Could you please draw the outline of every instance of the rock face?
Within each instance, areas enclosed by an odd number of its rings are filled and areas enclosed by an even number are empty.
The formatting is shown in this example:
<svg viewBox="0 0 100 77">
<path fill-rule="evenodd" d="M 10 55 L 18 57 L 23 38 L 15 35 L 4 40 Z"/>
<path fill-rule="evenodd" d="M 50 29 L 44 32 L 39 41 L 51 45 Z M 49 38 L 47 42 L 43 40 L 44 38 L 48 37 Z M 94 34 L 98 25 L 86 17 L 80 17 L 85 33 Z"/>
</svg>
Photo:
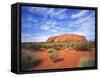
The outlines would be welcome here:
<svg viewBox="0 0 100 77">
<path fill-rule="evenodd" d="M 48 38 L 47 42 L 65 42 L 69 43 L 72 42 L 78 42 L 87 41 L 85 37 L 85 36 L 80 35 L 76 34 L 62 34 L 64 35 L 60 35 Z"/>
</svg>

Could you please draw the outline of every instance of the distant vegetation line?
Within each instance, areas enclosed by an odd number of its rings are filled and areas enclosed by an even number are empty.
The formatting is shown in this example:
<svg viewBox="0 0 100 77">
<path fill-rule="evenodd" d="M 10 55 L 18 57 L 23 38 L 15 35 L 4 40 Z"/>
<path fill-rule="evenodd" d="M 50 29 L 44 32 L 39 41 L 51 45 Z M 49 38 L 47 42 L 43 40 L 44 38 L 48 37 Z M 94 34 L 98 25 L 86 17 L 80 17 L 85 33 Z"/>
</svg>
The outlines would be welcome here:
<svg viewBox="0 0 100 77">
<path fill-rule="evenodd" d="M 55 42 L 48 43 L 50 42 L 37 42 L 39 43 L 35 42 L 27 43 L 22 43 L 22 48 L 27 49 L 31 50 L 29 49 L 38 51 L 38 49 L 43 48 L 47 49 L 50 48 L 58 49 L 61 48 L 70 48 L 78 50 L 88 50 L 92 48 L 95 48 L 95 42 L 91 41 L 83 41 L 81 42 L 76 42 L 78 43 L 74 42 L 67 43 L 65 42 L 66 43 L 59 42 L 55 43 Z"/>
</svg>

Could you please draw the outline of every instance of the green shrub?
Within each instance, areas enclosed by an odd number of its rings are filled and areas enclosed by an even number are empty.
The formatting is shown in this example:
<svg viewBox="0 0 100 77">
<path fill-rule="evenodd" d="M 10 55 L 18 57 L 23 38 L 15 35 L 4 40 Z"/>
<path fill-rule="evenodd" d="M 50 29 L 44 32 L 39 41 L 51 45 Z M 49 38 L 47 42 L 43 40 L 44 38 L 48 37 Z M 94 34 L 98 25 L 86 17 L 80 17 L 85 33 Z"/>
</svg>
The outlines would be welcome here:
<svg viewBox="0 0 100 77">
<path fill-rule="evenodd" d="M 92 48 L 95 48 L 95 41 L 89 41 L 89 43 L 90 43 Z"/>
<path fill-rule="evenodd" d="M 78 43 L 74 45 L 73 46 L 74 49 L 79 50 L 90 50 L 92 48 L 92 44 L 88 42 L 82 42 Z"/>
<path fill-rule="evenodd" d="M 57 51 L 53 48 L 49 48 L 47 51 L 49 52 L 47 53 L 52 53 Z"/>
<path fill-rule="evenodd" d="M 30 43 L 31 44 L 24 43 L 23 42 L 21 47 L 26 49 L 29 50 L 32 48 L 32 44 Z"/>
<path fill-rule="evenodd" d="M 38 55 L 36 54 L 31 53 L 33 52 L 27 51 L 22 51 L 21 56 L 21 70 L 26 70 L 36 66 L 39 64 L 40 64 L 41 61 Z"/>
<path fill-rule="evenodd" d="M 61 47 L 57 46 L 59 47 L 54 48 L 57 50 L 61 50 Z"/>
<path fill-rule="evenodd" d="M 80 61 L 79 67 L 80 66 L 81 67 L 91 67 L 95 66 L 95 59 L 87 57 L 83 57 Z"/>
<path fill-rule="evenodd" d="M 42 46 L 42 47 L 47 48 L 51 48 L 52 46 L 52 45 L 48 43 L 44 43 Z"/>
<path fill-rule="evenodd" d="M 51 48 L 49 49 L 48 50 L 49 56 L 52 61 L 55 62 L 58 58 L 58 53 L 55 49 Z"/>
<path fill-rule="evenodd" d="M 22 43 L 22 48 L 24 48 L 28 50 L 31 50 L 34 51 L 32 50 L 36 51 L 40 48 L 42 47 L 42 43 L 41 42 L 39 43 Z"/>
<path fill-rule="evenodd" d="M 45 43 L 41 46 L 48 49 L 51 48 L 58 49 L 60 46 L 60 48 L 65 46 L 65 43 Z"/>
</svg>

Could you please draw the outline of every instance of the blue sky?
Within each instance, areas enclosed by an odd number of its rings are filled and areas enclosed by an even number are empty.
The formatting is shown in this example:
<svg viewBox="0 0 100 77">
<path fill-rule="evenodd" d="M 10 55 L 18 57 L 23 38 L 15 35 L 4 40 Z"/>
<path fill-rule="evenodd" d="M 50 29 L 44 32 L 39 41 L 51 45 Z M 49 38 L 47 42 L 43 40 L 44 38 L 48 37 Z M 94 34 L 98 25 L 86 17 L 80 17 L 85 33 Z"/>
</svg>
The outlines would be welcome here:
<svg viewBox="0 0 100 77">
<path fill-rule="evenodd" d="M 94 40 L 95 38 L 95 11 L 93 10 L 86 10 L 76 9 L 72 9 L 64 8 L 66 9 L 56 8 L 52 8 L 38 7 L 22 6 L 21 11 L 21 17 L 22 15 L 21 19 L 22 31 L 21 36 L 22 40 L 20 41 L 25 42 L 45 42 L 49 37 L 54 36 L 61 34 L 79 34 L 85 36 L 87 40 Z"/>
</svg>

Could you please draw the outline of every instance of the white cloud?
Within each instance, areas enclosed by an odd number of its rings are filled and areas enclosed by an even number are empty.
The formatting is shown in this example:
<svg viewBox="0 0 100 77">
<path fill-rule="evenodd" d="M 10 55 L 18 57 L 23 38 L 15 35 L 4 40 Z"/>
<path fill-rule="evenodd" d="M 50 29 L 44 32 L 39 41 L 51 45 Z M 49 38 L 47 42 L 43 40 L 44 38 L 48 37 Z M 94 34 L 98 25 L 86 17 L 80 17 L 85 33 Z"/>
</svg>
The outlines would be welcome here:
<svg viewBox="0 0 100 77">
<path fill-rule="evenodd" d="M 51 20 L 52 21 L 48 21 L 41 25 L 40 28 L 42 30 L 51 30 L 49 29 L 54 28 L 57 23 L 56 22 Z"/>
<path fill-rule="evenodd" d="M 42 14 L 43 13 L 49 10 L 47 9 L 49 8 L 37 7 L 31 7 L 27 10 L 32 13 L 35 11 L 37 14 L 37 12 Z"/>
<path fill-rule="evenodd" d="M 49 11 L 49 15 L 50 14 L 53 16 L 57 16 L 63 14 L 64 14 L 64 12 L 68 9 L 62 9 L 61 11 L 61 9 L 57 11 L 53 11 L 50 13 Z"/>
<path fill-rule="evenodd" d="M 29 42 L 38 41 L 40 40 L 36 39 L 35 35 L 34 37 L 33 34 L 29 33 L 22 33 L 21 38 L 23 39 L 20 41 L 25 42 Z"/>
<path fill-rule="evenodd" d="M 42 25 L 41 28 L 43 30 L 49 30 L 50 28 L 50 26 L 46 25 Z"/>
<path fill-rule="evenodd" d="M 27 10 L 32 13 L 35 11 L 35 13 L 37 13 L 45 17 L 49 16 L 58 18 L 59 19 L 63 19 L 67 17 L 65 13 L 65 11 L 68 9 L 62 9 L 56 8 L 57 9 L 58 9 L 56 12 L 55 8 L 47 8 L 39 7 L 31 7 L 31 8 Z"/>
<path fill-rule="evenodd" d="M 53 11 L 48 13 L 52 16 L 50 17 L 56 17 L 58 19 L 63 19 L 67 17 L 66 13 L 64 12 L 68 9 L 61 9 L 57 11 L 51 10 Z"/>
<path fill-rule="evenodd" d="M 58 32 L 57 31 L 56 29 L 51 29 L 50 31 L 54 33 Z"/>
<path fill-rule="evenodd" d="M 81 16 L 82 16 L 88 12 L 87 10 L 84 10 L 76 14 L 74 14 L 73 13 L 72 18 L 77 18 Z"/>
<path fill-rule="evenodd" d="M 43 35 L 39 34 L 27 33 L 22 33 L 21 38 L 23 39 L 20 41 L 25 42 L 44 42 L 50 37 L 52 36 L 50 35 Z"/>
<path fill-rule="evenodd" d="M 73 31 L 72 33 L 80 34 L 86 36 L 88 40 L 93 40 L 93 39 L 95 36 L 95 17 L 92 17 L 92 14 L 91 14 L 87 16 L 81 18 L 81 17 L 77 19 L 74 21 L 72 22 L 74 23 L 69 23 L 70 28 L 71 27 L 75 27 L 73 26 L 77 27 L 77 30 Z"/>
</svg>

